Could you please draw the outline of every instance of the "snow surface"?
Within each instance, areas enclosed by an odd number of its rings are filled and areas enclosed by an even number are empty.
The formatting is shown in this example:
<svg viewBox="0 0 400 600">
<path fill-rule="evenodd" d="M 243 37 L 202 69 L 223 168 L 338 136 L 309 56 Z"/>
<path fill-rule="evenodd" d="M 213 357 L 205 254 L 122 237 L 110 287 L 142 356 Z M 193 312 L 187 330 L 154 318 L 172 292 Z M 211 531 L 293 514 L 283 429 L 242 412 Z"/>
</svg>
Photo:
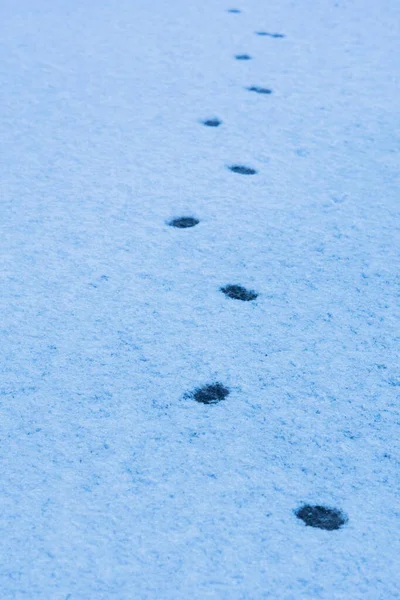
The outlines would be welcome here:
<svg viewBox="0 0 400 600">
<path fill-rule="evenodd" d="M 1 599 L 58 600 L 216 599 L 237 600 L 389 600 L 400 598 L 399 403 L 398 322 L 399 168 L 399 106 L 400 6 L 398 0 L 242 0 L 238 5 L 219 0 L 1 0 L 1 246 L 2 250 L 1 333 Z M 337 531 L 307 527 L 294 513 L 304 502 L 342 509 L 349 521 Z M 230 389 L 230 395 L 216 405 L 199 404 L 188 392 L 216 381 Z M 259 293 L 255 302 L 227 298 L 219 289 L 231 283 Z M 185 230 L 168 226 L 171 218 L 195 216 L 201 223 Z M 230 172 L 230 165 L 244 165 L 259 171 L 250 177 Z M 272 89 L 270 95 L 249 92 L 250 86 Z M 220 127 L 205 127 L 202 121 L 218 117 Z M 234 60 L 247 53 L 252 60 Z M 256 35 L 260 31 L 284 36 Z"/>
</svg>

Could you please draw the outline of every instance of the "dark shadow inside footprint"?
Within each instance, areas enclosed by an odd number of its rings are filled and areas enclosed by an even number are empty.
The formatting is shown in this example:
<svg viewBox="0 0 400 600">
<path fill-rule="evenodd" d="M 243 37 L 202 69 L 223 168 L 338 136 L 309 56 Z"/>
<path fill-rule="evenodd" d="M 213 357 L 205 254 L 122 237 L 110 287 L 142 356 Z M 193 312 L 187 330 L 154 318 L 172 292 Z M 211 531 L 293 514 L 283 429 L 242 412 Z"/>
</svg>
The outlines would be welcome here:
<svg viewBox="0 0 400 600">
<path fill-rule="evenodd" d="M 235 13 L 236 14 L 241 13 L 241 10 L 237 9 L 227 9 L 227 12 L 231 13 Z"/>
<path fill-rule="evenodd" d="M 254 169 L 243 165 L 232 165 L 228 167 L 231 171 L 238 174 L 247 175 L 253 175 L 257 173 L 258 172 Z"/>
<path fill-rule="evenodd" d="M 347 522 L 347 518 L 342 511 L 334 508 L 331 508 L 318 505 L 305 505 L 295 511 L 296 516 L 304 522 L 306 526 L 332 531 L 340 528 Z"/>
<path fill-rule="evenodd" d="M 192 393 L 193 397 L 197 402 L 205 404 L 215 404 L 225 399 L 229 394 L 229 389 L 220 383 L 215 383 L 213 384 L 209 384 L 195 390 L 193 394 Z"/>
<path fill-rule="evenodd" d="M 175 218 L 171 220 L 168 224 L 171 226 L 178 228 L 188 228 L 193 227 L 199 223 L 199 220 L 193 217 L 178 217 L 180 218 Z"/>
<path fill-rule="evenodd" d="M 246 88 L 249 91 L 254 92 L 260 94 L 271 94 L 272 92 L 272 90 L 271 89 L 258 86 L 251 86 Z"/>
<path fill-rule="evenodd" d="M 213 119 L 208 119 L 201 122 L 206 126 L 211 127 L 217 127 L 221 125 L 222 123 L 222 121 L 217 118 L 211 118 Z"/>
<path fill-rule="evenodd" d="M 260 36 L 266 36 L 274 38 L 282 38 L 286 37 L 282 34 L 276 33 L 272 33 L 261 31 L 256 32 L 256 34 Z"/>
<path fill-rule="evenodd" d="M 251 60 L 252 57 L 250 55 L 246 54 L 238 54 L 240 55 L 235 55 L 235 59 L 238 60 Z"/>
<path fill-rule="evenodd" d="M 250 301 L 254 300 L 259 296 L 256 292 L 252 290 L 248 290 L 240 285 L 235 284 L 233 285 L 228 285 L 220 288 L 223 293 L 230 298 L 243 301 Z"/>
</svg>

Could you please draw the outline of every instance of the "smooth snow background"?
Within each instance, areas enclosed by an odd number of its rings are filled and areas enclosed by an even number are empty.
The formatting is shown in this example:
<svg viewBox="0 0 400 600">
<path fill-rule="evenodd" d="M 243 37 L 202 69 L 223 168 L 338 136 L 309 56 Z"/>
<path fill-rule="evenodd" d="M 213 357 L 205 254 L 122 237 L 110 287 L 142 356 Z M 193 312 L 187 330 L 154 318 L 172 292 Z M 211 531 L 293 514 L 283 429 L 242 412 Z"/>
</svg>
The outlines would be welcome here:
<svg viewBox="0 0 400 600">
<path fill-rule="evenodd" d="M 1 242 L 2 251 L 1 332 L 1 596 L 6 599 L 111 600 L 210 598 L 236 600 L 280 599 L 373 600 L 400 598 L 399 401 L 398 341 L 399 107 L 400 5 L 395 1 L 242 0 L 236 7 L 221 0 L 12 0 L 1 0 Z M 292 513 L 302 502 L 321 503 L 344 509 L 350 520 L 342 530 L 330 532 L 306 527 Z M 231 396 L 217 406 L 202 406 L 184 395 L 198 386 L 215 380 L 231 387 Z M 218 287 L 234 282 L 256 290 L 260 295 L 252 304 L 226 299 Z M 165 225 L 171 217 L 194 214 L 202 222 L 194 229 L 178 230 Z M 234 175 L 225 166 L 238 163 L 260 170 L 254 177 Z M 220 128 L 205 128 L 198 121 L 216 116 L 224 122 Z M 246 91 L 251 84 L 273 88 L 268 97 Z M 286 34 L 283 39 L 256 36 L 259 30 Z M 250 53 L 253 61 L 234 61 L 237 53 Z"/>
</svg>

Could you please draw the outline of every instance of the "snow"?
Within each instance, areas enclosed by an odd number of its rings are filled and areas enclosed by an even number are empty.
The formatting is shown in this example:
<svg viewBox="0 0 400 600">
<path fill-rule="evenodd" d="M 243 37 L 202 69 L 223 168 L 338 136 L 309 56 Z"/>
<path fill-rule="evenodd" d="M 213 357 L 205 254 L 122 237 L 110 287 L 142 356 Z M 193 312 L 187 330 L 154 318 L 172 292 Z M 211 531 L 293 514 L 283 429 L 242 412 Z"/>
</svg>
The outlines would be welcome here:
<svg viewBox="0 0 400 600">
<path fill-rule="evenodd" d="M 1 0 L 2 151 L 1 184 L 2 319 L 1 368 L 1 596 L 8 600 L 166 600 L 211 598 L 229 600 L 391 600 L 400 597 L 399 558 L 400 550 L 398 362 L 399 103 L 400 7 L 396 0 L 269 0 L 243 0 L 235 6 L 221 0 L 80 0 Z M 304 525 L 294 514 L 304 503 L 341 509 L 348 520 L 339 530 L 328 531 Z M 217 404 L 196 403 L 193 391 L 218 381 L 231 393 Z M 220 288 L 237 284 L 259 295 L 248 303 L 225 296 Z M 171 219 L 190 216 L 200 223 L 185 230 L 169 226 Z M 258 171 L 249 177 L 228 170 L 234 164 Z M 220 127 L 204 127 L 203 120 L 221 119 Z M 250 93 L 251 86 L 271 89 L 271 94 Z M 246 53 L 252 60 L 234 60 Z"/>
</svg>

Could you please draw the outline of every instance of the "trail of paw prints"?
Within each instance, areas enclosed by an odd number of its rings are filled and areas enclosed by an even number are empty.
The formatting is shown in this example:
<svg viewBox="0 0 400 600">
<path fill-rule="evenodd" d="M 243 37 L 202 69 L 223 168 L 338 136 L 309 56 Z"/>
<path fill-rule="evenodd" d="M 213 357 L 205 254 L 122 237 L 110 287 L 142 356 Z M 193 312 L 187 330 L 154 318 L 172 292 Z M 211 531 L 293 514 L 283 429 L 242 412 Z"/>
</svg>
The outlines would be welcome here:
<svg viewBox="0 0 400 600">
<path fill-rule="evenodd" d="M 236 174 L 245 175 L 253 175 L 257 174 L 257 170 L 251 167 L 244 165 L 231 165 L 227 168 Z M 214 128 L 220 127 L 222 124 L 222 120 L 217 117 L 211 117 L 200 121 L 201 124 L 207 127 Z M 268 95 L 272 94 L 272 90 L 266 87 L 254 85 L 244 88 L 247 90 L 262 95 Z M 235 60 L 246 62 L 253 59 L 248 53 L 241 53 L 234 55 Z M 229 8 L 225 10 L 229 13 L 240 14 L 241 10 L 237 8 Z M 282 34 L 269 34 L 266 32 L 257 32 L 261 35 L 278 36 Z"/>
<path fill-rule="evenodd" d="M 328 531 L 334 531 L 342 528 L 348 523 L 348 517 L 341 509 L 320 505 L 304 504 L 292 512 L 306 527 Z M 226 400 L 230 393 L 230 389 L 218 381 L 200 386 L 185 395 L 196 403 L 209 406 L 218 404 Z M 242 302 L 254 302 L 260 294 L 251 289 L 247 289 L 239 284 L 228 284 L 221 287 L 220 291 L 230 300 Z M 195 226 L 199 223 L 198 219 L 188 216 L 173 218 L 169 223 L 170 226 L 180 229 L 190 228 Z M 250 166 L 234 164 L 226 166 L 231 172 L 240 175 L 257 175 L 257 170 Z M 244 89 L 248 91 L 262 95 L 272 95 L 272 90 L 268 87 L 253 85 Z M 200 121 L 205 126 L 215 128 L 220 126 L 222 122 L 219 118 L 213 117 Z M 286 37 L 282 34 L 263 31 L 256 31 L 256 35 L 277 39 Z M 233 56 L 237 61 L 247 61 L 253 59 L 250 55 L 243 53 Z M 241 14 L 239 9 L 231 8 L 226 11 L 235 14 Z"/>
</svg>

